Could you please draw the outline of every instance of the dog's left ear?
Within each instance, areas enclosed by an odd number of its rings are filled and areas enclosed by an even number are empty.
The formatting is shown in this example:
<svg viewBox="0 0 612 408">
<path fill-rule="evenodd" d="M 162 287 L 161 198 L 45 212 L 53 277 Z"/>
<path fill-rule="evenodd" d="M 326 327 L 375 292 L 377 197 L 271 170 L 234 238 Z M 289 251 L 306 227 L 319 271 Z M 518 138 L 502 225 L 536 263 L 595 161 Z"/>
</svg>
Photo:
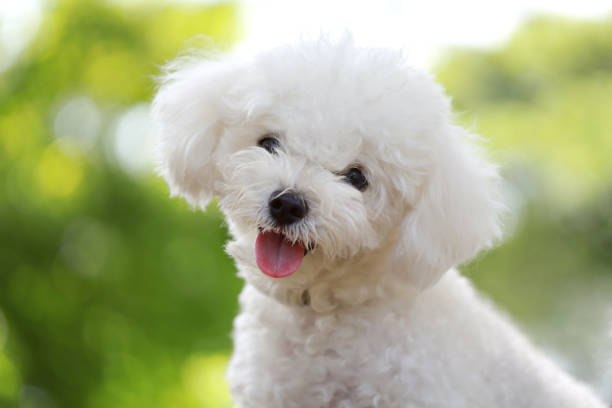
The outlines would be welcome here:
<svg viewBox="0 0 612 408">
<path fill-rule="evenodd" d="M 168 72 L 162 79 L 160 88 L 153 102 L 153 115 L 159 125 L 161 133 L 159 148 L 159 172 L 169 185 L 172 196 L 181 195 L 191 204 L 204 209 L 215 193 L 215 183 L 219 177 L 214 158 L 214 153 L 224 129 L 224 106 L 223 102 L 237 75 L 238 67 L 225 62 L 217 62 L 196 60 L 182 63 L 181 67 L 170 67 Z"/>
<path fill-rule="evenodd" d="M 403 258 L 403 264 L 408 266 L 406 271 L 411 284 L 418 288 L 424 288 L 437 281 L 446 270 L 473 257 L 481 250 L 492 246 L 502 236 L 501 216 L 505 209 L 501 195 L 501 181 L 495 166 L 485 161 L 475 146 L 468 141 L 469 137 L 463 129 L 457 126 L 447 125 L 439 136 L 438 142 L 431 152 L 430 168 L 416 203 L 409 211 L 402 227 L 402 239 L 397 255 Z"/>
</svg>

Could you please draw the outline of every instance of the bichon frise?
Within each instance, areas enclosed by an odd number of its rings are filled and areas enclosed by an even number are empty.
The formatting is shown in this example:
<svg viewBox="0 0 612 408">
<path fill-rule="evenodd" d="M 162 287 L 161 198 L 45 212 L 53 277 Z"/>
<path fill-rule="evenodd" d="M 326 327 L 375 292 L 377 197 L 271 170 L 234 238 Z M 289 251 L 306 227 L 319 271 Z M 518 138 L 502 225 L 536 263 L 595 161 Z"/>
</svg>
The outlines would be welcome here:
<svg viewBox="0 0 612 408">
<path fill-rule="evenodd" d="M 217 196 L 233 239 L 226 247 L 246 282 L 240 297 L 241 311 L 234 324 L 234 351 L 227 374 L 234 401 L 241 408 L 391 407 L 448 408 L 604 408 L 591 391 L 565 374 L 539 352 L 453 268 L 494 243 L 501 235 L 500 214 L 503 210 L 497 171 L 469 141 L 470 135 L 452 122 L 449 100 L 429 76 L 408 67 L 400 51 L 358 47 L 349 40 L 322 40 L 277 48 L 250 59 L 215 62 L 193 57 L 171 66 L 154 101 L 154 111 L 161 128 L 161 170 L 173 193 L 204 209 L 211 198 Z"/>
</svg>

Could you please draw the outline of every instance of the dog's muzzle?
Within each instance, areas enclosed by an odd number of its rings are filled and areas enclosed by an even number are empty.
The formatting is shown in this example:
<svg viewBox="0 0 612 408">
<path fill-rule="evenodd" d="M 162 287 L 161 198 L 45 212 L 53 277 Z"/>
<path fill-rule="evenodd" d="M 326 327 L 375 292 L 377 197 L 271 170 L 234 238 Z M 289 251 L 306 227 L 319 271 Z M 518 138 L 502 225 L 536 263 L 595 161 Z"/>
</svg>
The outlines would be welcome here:
<svg viewBox="0 0 612 408">
<path fill-rule="evenodd" d="M 288 239 L 283 232 L 285 228 L 304 219 L 308 213 L 308 206 L 303 194 L 290 190 L 277 190 L 269 197 L 268 208 L 270 219 L 274 226 L 272 230 L 265 230 L 261 228 L 255 243 L 255 256 L 258 267 L 266 275 L 275 278 L 280 278 L 290 276 L 298 269 L 309 249 L 303 242 L 297 241 L 293 242 Z"/>
</svg>

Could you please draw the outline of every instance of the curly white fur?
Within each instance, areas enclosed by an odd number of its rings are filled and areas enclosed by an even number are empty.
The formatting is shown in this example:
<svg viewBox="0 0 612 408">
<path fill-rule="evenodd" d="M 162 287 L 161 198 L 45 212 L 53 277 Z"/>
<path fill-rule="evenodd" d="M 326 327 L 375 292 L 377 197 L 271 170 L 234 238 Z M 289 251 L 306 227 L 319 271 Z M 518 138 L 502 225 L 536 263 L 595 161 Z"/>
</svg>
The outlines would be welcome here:
<svg viewBox="0 0 612 408">
<path fill-rule="evenodd" d="M 280 47 L 247 60 L 210 61 L 193 57 L 174 64 L 169 70 L 154 101 L 154 109 L 162 129 L 161 170 L 173 193 L 204 209 L 212 196 L 218 196 L 233 239 L 227 247 L 246 283 L 240 298 L 241 312 L 235 321 L 235 348 L 228 374 L 232 393 L 238 408 L 309 407 L 400 407 L 603 408 L 590 391 L 566 375 L 532 347 L 510 323 L 476 293 L 453 268 L 494 244 L 501 234 L 500 216 L 503 211 L 497 171 L 469 141 L 472 137 L 452 122 L 449 100 L 430 77 L 407 66 L 401 53 L 385 49 L 359 48 L 347 39 L 336 42 L 324 40 Z M 282 230 L 287 238 L 314 247 L 295 274 L 281 279 L 269 278 L 258 269 L 253 248 L 259 229 L 274 229 L 267 206 L 270 195 L 281 188 L 299 191 L 309 203 L 308 217 Z M 370 186 L 361 193 L 338 175 L 353 165 L 362 167 Z M 259 137 L 273 131 L 281 142 L 276 155 L 256 146 Z"/>
</svg>

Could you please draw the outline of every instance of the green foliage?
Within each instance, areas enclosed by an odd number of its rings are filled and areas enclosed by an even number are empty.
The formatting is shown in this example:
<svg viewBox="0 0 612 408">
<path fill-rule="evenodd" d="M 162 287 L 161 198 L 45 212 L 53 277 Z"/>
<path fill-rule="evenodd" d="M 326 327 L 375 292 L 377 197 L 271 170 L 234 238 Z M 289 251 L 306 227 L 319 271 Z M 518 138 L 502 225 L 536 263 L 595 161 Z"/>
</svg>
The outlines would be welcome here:
<svg viewBox="0 0 612 408">
<path fill-rule="evenodd" d="M 496 50 L 454 50 L 437 66 L 437 77 L 448 90 L 464 124 L 487 138 L 487 147 L 504 166 L 504 175 L 513 186 L 515 200 L 523 210 L 522 217 L 507 242 L 463 268 L 482 290 L 491 296 L 532 332 L 538 342 L 564 356 L 569 369 L 586 380 L 597 382 L 605 375 L 594 352 L 609 329 L 609 317 L 605 315 L 612 290 L 612 259 L 609 254 L 612 241 L 612 136 L 612 19 L 596 22 L 579 22 L 557 18 L 539 17 L 524 25 L 507 44 Z M 612 390 L 602 390 L 611 395 Z"/>
<path fill-rule="evenodd" d="M 571 83 L 581 78 L 590 78 L 601 75 L 608 76 L 612 74 L 612 20 L 582 22 L 550 17 L 539 17 L 531 20 L 518 31 L 507 44 L 498 49 L 486 51 L 461 49 L 451 50 L 437 68 L 438 78 L 445 85 L 459 107 L 471 107 L 517 101 L 528 101 L 540 94 L 567 83 Z"/>
<path fill-rule="evenodd" d="M 0 248 L 0 406 L 53 406 L 63 407 L 222 406 L 228 391 L 222 386 L 217 395 L 203 395 L 201 390 L 218 383 L 230 342 L 231 319 L 236 310 L 236 296 L 240 286 L 231 261 L 221 251 L 227 237 L 218 212 L 195 213 L 179 200 L 169 200 L 166 186 L 152 175 L 138 180 L 123 173 L 105 153 L 106 140 L 98 140 L 93 150 L 67 149 L 54 135 L 54 118 L 60 102 L 74 95 L 86 95 L 94 100 L 102 115 L 101 134 L 112 132 L 112 117 L 130 105 L 150 100 L 154 91 L 153 76 L 159 73 L 159 65 L 174 57 L 184 45 L 185 40 L 203 32 L 223 47 L 236 40 L 236 7 L 230 3 L 213 6 L 167 6 L 144 4 L 125 9 L 91 1 L 64 1 L 50 7 L 37 36 L 16 65 L 2 75 L 0 85 L 0 191 Z M 222 353 L 220 357 L 206 357 L 211 353 Z"/>
<path fill-rule="evenodd" d="M 491 144 L 496 150 L 515 157 L 521 155 L 523 160 L 537 164 L 558 199 L 573 204 L 607 188 L 612 178 L 612 163 L 609 159 L 612 154 L 612 101 L 609 97 L 612 93 L 612 19 L 599 22 L 578 22 L 556 18 L 537 18 L 525 25 L 504 47 L 494 51 L 454 50 L 437 68 L 437 77 L 446 87 L 458 111 L 465 112 L 461 119 L 470 126 L 475 118 L 477 130 L 491 140 Z"/>
</svg>

